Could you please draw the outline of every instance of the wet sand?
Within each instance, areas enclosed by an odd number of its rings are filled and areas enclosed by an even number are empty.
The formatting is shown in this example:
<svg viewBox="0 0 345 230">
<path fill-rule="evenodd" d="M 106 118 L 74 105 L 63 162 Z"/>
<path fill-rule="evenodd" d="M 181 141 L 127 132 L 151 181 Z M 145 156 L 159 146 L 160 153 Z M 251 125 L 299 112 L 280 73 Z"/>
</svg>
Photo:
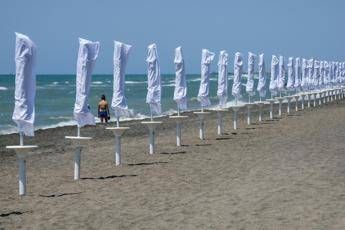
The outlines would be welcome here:
<svg viewBox="0 0 345 230">
<path fill-rule="evenodd" d="M 175 124 L 167 118 L 162 118 L 163 122 L 157 132 L 157 145 L 156 154 L 149 156 L 147 128 L 138 121 L 126 122 L 121 125 L 132 127 L 122 138 L 123 164 L 120 168 L 114 166 L 114 136 L 101 125 L 83 128 L 82 135 L 95 137 L 83 149 L 80 181 L 73 182 L 73 155 L 75 148 L 64 139 L 64 135 L 75 135 L 75 127 L 67 127 L 36 131 L 36 137 L 25 142 L 40 145 L 35 154 L 27 159 L 27 196 L 21 198 L 18 194 L 17 167 L 16 157 L 13 152 L 5 150 L 4 145 L 18 144 L 18 136 L 12 135 L 0 136 L 0 229 L 345 229 L 345 101 L 300 111 L 289 116 L 284 113 L 283 118 L 250 125 L 245 125 L 245 117 L 241 113 L 238 131 L 232 130 L 231 113 L 227 113 L 224 119 L 225 133 L 221 138 L 216 135 L 216 113 L 209 116 L 206 122 L 206 141 L 199 141 L 197 119 L 192 113 L 188 113 L 189 118 L 183 125 L 183 147 L 176 147 L 175 132 Z M 257 114 L 253 113 L 253 122 L 257 122 Z M 265 112 L 264 119 L 269 116 Z"/>
</svg>

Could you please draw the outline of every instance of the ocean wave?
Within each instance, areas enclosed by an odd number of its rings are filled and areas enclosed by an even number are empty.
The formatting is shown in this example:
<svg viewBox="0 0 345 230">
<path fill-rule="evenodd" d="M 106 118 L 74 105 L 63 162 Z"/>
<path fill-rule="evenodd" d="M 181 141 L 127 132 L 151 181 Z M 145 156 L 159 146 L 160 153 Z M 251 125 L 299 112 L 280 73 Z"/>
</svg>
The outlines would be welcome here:
<svg viewBox="0 0 345 230">
<path fill-rule="evenodd" d="M 186 81 L 188 82 L 199 82 L 200 81 L 199 77 L 198 79 L 192 79 Z"/>
<path fill-rule="evenodd" d="M 3 86 L 0 86 L 0 91 L 4 91 L 8 90 L 8 88 Z"/>
<path fill-rule="evenodd" d="M 192 97 L 191 96 L 190 101 L 198 101 L 197 97 Z"/>
<path fill-rule="evenodd" d="M 128 85 L 133 84 L 144 84 L 148 82 L 146 81 L 125 81 L 125 84 L 130 84 Z"/>
<path fill-rule="evenodd" d="M 59 120 L 64 119 L 67 120 L 65 119 L 69 120 L 73 117 L 70 116 L 52 116 L 47 119 L 54 120 Z"/>
<path fill-rule="evenodd" d="M 95 81 L 93 82 L 92 83 L 92 84 L 96 85 L 100 85 L 104 83 L 101 81 Z"/>
<path fill-rule="evenodd" d="M 1 128 L 0 131 L 0 135 L 11 134 L 18 132 L 17 129 L 17 127 L 15 126 L 7 126 L 9 127 Z"/>
<path fill-rule="evenodd" d="M 175 83 L 171 84 L 173 83 L 169 84 L 164 84 L 161 86 L 166 87 L 174 87 L 175 85 Z"/>
</svg>

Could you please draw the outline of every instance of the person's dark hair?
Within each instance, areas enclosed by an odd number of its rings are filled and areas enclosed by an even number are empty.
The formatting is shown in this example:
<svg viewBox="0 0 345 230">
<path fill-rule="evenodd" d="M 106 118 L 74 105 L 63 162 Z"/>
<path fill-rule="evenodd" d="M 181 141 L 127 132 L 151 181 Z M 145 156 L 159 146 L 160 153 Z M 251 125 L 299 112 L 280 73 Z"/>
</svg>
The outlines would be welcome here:
<svg viewBox="0 0 345 230">
<path fill-rule="evenodd" d="M 102 100 L 106 100 L 104 93 L 101 97 Z"/>
</svg>

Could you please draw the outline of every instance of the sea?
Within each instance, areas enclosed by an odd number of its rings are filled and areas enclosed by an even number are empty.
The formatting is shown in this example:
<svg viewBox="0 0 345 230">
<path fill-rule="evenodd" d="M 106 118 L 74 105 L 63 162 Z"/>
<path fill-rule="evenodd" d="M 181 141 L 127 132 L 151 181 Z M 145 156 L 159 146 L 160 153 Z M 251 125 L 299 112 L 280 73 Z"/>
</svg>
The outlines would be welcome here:
<svg viewBox="0 0 345 230">
<path fill-rule="evenodd" d="M 57 127 L 74 125 L 76 124 L 73 118 L 73 110 L 75 98 L 76 76 L 72 74 L 70 75 L 46 75 L 42 74 L 36 76 L 36 101 L 35 108 L 36 114 L 35 125 L 35 129 L 44 129 Z M 149 107 L 145 102 L 147 90 L 147 78 L 146 74 L 128 74 L 125 78 L 125 94 L 130 112 L 130 117 L 120 119 L 125 120 L 143 119 L 149 117 Z M 0 135 L 8 134 L 17 132 L 16 125 L 12 120 L 12 116 L 14 105 L 14 99 L 15 75 L 0 75 Z M 108 102 L 111 103 L 113 87 L 113 75 L 109 74 L 92 75 L 92 81 L 89 98 L 89 102 L 92 112 L 96 118 L 96 122 L 100 122 L 97 117 L 97 106 L 102 94 L 105 94 Z M 162 116 L 176 113 L 176 104 L 173 98 L 175 79 L 175 74 L 162 74 L 161 78 L 162 82 L 162 96 L 161 100 L 162 108 Z M 190 74 L 186 76 L 187 81 L 188 109 L 189 111 L 201 109 L 197 98 L 200 82 L 200 74 Z M 212 73 L 210 79 L 210 99 L 212 104 L 209 109 L 218 107 L 217 88 L 217 73 Z M 233 80 L 233 74 L 228 75 L 229 106 L 233 103 L 234 99 L 231 95 L 231 88 Z M 242 87 L 243 97 L 240 102 L 247 102 L 249 97 L 245 93 L 246 74 L 242 79 Z M 257 73 L 254 77 L 256 87 L 258 79 Z M 258 100 L 258 94 L 252 98 L 252 101 Z M 112 122 L 115 116 L 111 116 Z"/>
</svg>

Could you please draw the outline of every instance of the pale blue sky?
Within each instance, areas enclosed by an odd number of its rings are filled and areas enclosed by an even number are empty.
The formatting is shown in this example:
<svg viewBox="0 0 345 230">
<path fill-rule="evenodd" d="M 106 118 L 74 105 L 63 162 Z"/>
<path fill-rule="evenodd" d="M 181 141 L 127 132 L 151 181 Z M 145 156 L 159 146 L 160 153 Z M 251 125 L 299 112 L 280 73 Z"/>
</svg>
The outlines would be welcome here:
<svg viewBox="0 0 345 230">
<path fill-rule="evenodd" d="M 100 53 L 94 73 L 112 73 L 113 40 L 117 40 L 134 45 L 127 68 L 127 73 L 146 73 L 146 67 L 145 58 L 147 45 L 152 42 L 157 43 L 162 73 L 174 73 L 173 52 L 175 47 L 181 45 L 184 50 L 187 73 L 200 73 L 201 48 L 206 48 L 217 53 L 224 48 L 230 53 L 230 71 L 232 71 L 233 54 L 237 51 L 244 53 L 246 59 L 248 51 L 266 53 L 265 59 L 268 65 L 272 54 L 281 54 L 285 56 L 317 57 L 321 59 L 332 60 L 345 60 L 345 27 L 345 1 L 341 0 L 215 0 L 173 0 L 169 1 L 159 0 L 30 0 L 1 0 L 0 15 L 0 73 L 14 73 L 14 31 L 26 34 L 32 38 L 39 48 L 37 68 L 37 73 L 75 73 L 76 59 L 78 48 L 78 37 L 101 41 Z M 214 72 L 216 68 L 215 62 L 213 68 Z"/>
</svg>

